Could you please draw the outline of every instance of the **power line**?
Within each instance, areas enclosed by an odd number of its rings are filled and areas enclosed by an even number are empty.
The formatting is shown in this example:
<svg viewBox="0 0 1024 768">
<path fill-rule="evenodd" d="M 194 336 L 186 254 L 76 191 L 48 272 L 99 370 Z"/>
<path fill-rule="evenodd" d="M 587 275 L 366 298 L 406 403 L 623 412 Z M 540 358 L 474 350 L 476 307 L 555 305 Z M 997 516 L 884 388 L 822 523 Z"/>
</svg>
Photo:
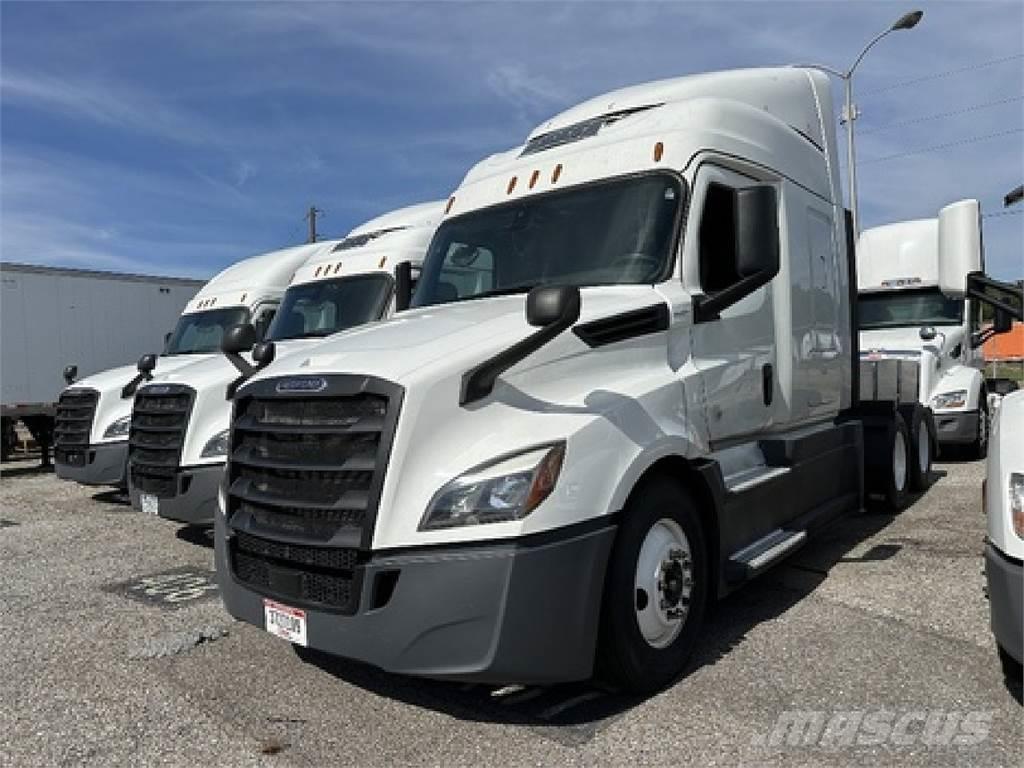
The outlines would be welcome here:
<svg viewBox="0 0 1024 768">
<path fill-rule="evenodd" d="M 1000 211 L 982 214 L 982 219 L 994 218 L 1012 215 L 1024 214 L 1024 209 L 1016 209 L 1012 210 Z"/>
<path fill-rule="evenodd" d="M 972 71 L 1016 60 L 1024 59 L 1024 53 L 1001 57 L 983 62 L 976 63 L 938 73 L 933 73 L 916 78 L 891 84 L 874 90 L 864 92 L 864 95 L 872 95 L 904 87 L 947 77 L 965 72 Z"/>
<path fill-rule="evenodd" d="M 881 126 L 864 129 L 859 132 L 862 135 L 924 122 L 947 117 L 965 114 L 991 107 L 1017 102 L 1024 100 L 1024 94 L 978 104 L 977 104 L 950 111 L 912 118 L 887 124 Z"/>
<path fill-rule="evenodd" d="M 857 163 L 863 165 L 887 161 L 909 156 L 980 142 L 1000 137 L 1024 132 L 1024 128 L 1016 128 L 989 134 L 968 137 L 947 143 L 914 149 L 881 157 L 873 158 Z"/>
</svg>

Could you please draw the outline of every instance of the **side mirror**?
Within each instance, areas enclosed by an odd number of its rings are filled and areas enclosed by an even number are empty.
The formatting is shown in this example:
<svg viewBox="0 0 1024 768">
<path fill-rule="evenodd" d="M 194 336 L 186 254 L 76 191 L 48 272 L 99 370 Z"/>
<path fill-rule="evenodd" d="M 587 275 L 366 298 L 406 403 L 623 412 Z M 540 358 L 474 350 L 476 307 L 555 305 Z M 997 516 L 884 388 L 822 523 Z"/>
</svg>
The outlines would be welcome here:
<svg viewBox="0 0 1024 768">
<path fill-rule="evenodd" d="M 936 338 L 937 334 L 936 329 L 932 326 L 925 326 L 920 329 L 919 334 L 920 338 L 924 341 L 930 341 Z"/>
<path fill-rule="evenodd" d="M 412 264 L 408 261 L 403 261 L 396 265 L 394 270 L 395 284 L 395 311 L 398 312 L 408 309 L 411 303 L 413 289 L 412 270 Z"/>
<path fill-rule="evenodd" d="M 575 286 L 541 286 L 531 289 L 527 297 L 526 308 L 526 318 L 528 323 L 535 327 L 546 327 L 559 323 L 567 327 L 573 324 L 579 317 L 581 305 L 581 301 L 579 288 Z"/>
<path fill-rule="evenodd" d="M 137 366 L 138 371 L 148 378 L 149 374 L 155 369 L 157 361 L 156 355 L 152 354 L 145 354 L 139 360 Z"/>
<path fill-rule="evenodd" d="M 736 230 L 735 243 L 736 273 L 741 279 L 761 275 L 773 276 L 779 270 L 780 244 L 778 224 L 778 209 L 776 191 L 772 186 L 760 185 L 735 191 Z"/>
<path fill-rule="evenodd" d="M 274 359 L 276 351 L 274 341 L 266 341 L 255 344 L 252 348 L 252 355 L 253 359 L 257 364 L 257 368 L 263 368 L 269 365 Z"/>
<path fill-rule="evenodd" d="M 258 340 L 257 330 L 250 322 L 231 326 L 224 332 L 221 343 L 221 351 L 227 355 L 237 354 L 251 350 Z"/>
<path fill-rule="evenodd" d="M 78 373 L 78 369 L 76 365 L 67 365 L 63 371 L 63 377 L 67 385 L 72 384 L 77 377 Z"/>
<path fill-rule="evenodd" d="M 992 328 L 993 334 L 1002 334 L 1010 332 L 1012 329 L 1013 320 L 1010 314 L 997 306 L 994 310 L 993 324 Z"/>
</svg>

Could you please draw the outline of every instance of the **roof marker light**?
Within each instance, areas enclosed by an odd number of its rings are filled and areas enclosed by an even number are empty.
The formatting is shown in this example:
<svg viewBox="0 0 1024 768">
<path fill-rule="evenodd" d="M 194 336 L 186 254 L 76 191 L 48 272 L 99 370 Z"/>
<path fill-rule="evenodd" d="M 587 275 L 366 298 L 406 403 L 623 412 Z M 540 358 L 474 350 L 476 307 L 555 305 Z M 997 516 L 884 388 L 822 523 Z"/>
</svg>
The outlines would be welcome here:
<svg viewBox="0 0 1024 768">
<path fill-rule="evenodd" d="M 655 162 L 659 162 L 662 158 L 664 150 L 664 146 L 662 142 L 658 141 L 654 146 L 653 154 L 653 158 Z"/>
<path fill-rule="evenodd" d="M 240 300 L 240 303 L 244 303 L 246 299 L 247 295 L 247 293 L 243 293 Z"/>
<path fill-rule="evenodd" d="M 538 180 L 539 176 L 539 170 L 534 170 L 531 175 L 529 183 L 529 188 L 532 190 Z"/>
<path fill-rule="evenodd" d="M 517 181 L 517 177 L 513 175 L 510 179 L 507 186 L 506 194 L 511 194 L 515 188 Z"/>
<path fill-rule="evenodd" d="M 551 178 L 551 183 L 553 184 L 557 182 L 561 174 L 563 166 L 560 162 L 554 167 Z"/>
<path fill-rule="evenodd" d="M 382 256 L 380 260 L 378 267 L 379 268 L 383 268 L 385 264 L 386 260 L 386 256 Z"/>
<path fill-rule="evenodd" d="M 451 211 L 456 197 L 452 196 L 448 200 L 444 212 L 446 215 Z"/>
</svg>

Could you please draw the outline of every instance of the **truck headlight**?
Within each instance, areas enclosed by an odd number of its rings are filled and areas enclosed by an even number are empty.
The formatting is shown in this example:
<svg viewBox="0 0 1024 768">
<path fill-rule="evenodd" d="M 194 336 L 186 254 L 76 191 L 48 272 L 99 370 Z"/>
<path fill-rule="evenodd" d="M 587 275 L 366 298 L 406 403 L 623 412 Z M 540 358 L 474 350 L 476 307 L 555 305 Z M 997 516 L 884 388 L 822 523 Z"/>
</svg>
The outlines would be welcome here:
<svg viewBox="0 0 1024 768">
<path fill-rule="evenodd" d="M 129 433 L 131 420 L 131 415 L 129 415 L 118 419 L 111 423 L 106 429 L 103 434 L 104 438 L 126 437 Z"/>
<path fill-rule="evenodd" d="M 530 450 L 514 456 L 500 459 L 469 471 L 446 484 L 433 497 L 419 525 L 421 531 L 441 529 L 460 526 L 504 522 L 524 518 L 549 496 L 554 488 L 564 460 L 565 446 L 564 442 Z"/>
<path fill-rule="evenodd" d="M 956 390 L 936 395 L 933 399 L 933 407 L 937 409 L 959 408 L 964 406 L 967 401 L 967 390 Z"/>
<path fill-rule="evenodd" d="M 1010 514 L 1014 531 L 1019 538 L 1024 539 L 1024 473 L 1020 473 L 1012 472 L 1009 477 L 1008 489 Z"/>
<path fill-rule="evenodd" d="M 226 457 L 228 450 L 230 430 L 224 430 L 213 437 L 207 442 L 201 452 L 200 457 L 205 458 Z"/>
</svg>

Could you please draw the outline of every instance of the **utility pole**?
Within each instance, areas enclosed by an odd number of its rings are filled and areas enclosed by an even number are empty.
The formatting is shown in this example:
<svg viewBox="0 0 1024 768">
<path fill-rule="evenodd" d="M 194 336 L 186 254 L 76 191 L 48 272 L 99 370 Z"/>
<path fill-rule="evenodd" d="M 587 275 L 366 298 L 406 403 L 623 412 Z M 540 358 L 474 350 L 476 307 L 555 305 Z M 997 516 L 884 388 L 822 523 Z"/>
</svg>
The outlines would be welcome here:
<svg viewBox="0 0 1024 768">
<path fill-rule="evenodd" d="M 316 218 L 318 214 L 322 214 L 324 212 L 311 205 L 305 218 L 309 223 L 307 243 L 315 243 L 317 239 Z"/>
</svg>

